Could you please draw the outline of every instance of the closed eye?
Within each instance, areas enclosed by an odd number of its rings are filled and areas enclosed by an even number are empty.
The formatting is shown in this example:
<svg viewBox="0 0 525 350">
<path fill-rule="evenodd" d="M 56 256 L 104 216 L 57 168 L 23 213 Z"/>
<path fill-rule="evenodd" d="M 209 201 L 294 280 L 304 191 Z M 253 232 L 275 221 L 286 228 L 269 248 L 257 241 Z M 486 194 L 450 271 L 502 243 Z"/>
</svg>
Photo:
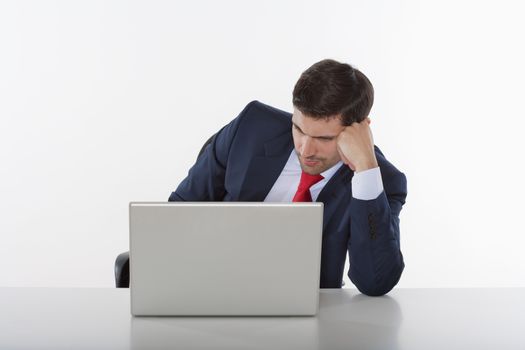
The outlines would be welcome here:
<svg viewBox="0 0 525 350">
<path fill-rule="evenodd" d="M 335 136 L 311 136 L 312 138 L 321 140 L 322 141 L 331 141 L 335 139 Z M 300 133 L 304 135 L 307 135 L 296 125 L 298 124 L 293 123 L 293 127 Z"/>
</svg>

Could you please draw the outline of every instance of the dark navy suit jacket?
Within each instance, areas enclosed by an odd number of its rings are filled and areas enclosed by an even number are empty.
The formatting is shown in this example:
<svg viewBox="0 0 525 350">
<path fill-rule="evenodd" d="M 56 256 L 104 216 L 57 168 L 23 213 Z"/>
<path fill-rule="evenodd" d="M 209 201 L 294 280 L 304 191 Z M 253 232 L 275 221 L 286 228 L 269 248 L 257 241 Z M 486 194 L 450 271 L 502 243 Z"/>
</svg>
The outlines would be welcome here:
<svg viewBox="0 0 525 350">
<path fill-rule="evenodd" d="M 388 162 L 378 147 L 374 146 L 382 178 L 384 190 L 375 200 L 360 200 L 352 197 L 351 179 L 354 173 L 349 167 L 343 164 L 320 192 L 317 201 L 324 203 L 323 233 L 320 284 L 320 288 L 341 288 L 346 255 L 348 251 L 350 261 L 349 278 L 362 293 L 369 295 L 384 295 L 396 285 L 404 268 L 404 263 L 400 248 L 399 215 L 407 194 L 406 176 Z M 291 114 L 263 104 L 254 100 L 246 106 L 240 115 L 220 130 L 175 191 L 169 196 L 169 201 L 237 201 L 258 202 L 264 200 L 279 176 L 293 149 Z"/>
</svg>

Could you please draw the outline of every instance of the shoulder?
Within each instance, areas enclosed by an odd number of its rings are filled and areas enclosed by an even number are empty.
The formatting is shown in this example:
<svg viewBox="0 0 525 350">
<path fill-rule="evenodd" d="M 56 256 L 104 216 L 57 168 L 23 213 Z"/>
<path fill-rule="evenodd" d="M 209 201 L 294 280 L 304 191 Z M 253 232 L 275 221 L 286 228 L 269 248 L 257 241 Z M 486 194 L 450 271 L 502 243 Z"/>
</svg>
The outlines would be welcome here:
<svg viewBox="0 0 525 350">
<path fill-rule="evenodd" d="M 265 138 L 291 130 L 291 113 L 286 112 L 255 100 L 247 104 L 237 117 L 232 120 L 217 132 L 216 140 L 220 143 L 230 144 L 233 140 L 240 139 L 246 141 L 251 138 L 259 137 Z"/>
<path fill-rule="evenodd" d="M 292 114 L 290 113 L 268 105 L 256 100 L 254 100 L 247 104 L 239 116 L 239 119 L 242 119 L 241 123 L 248 123 L 251 127 L 266 126 L 266 127 L 270 124 L 282 125 L 287 127 L 291 125 Z"/>
</svg>

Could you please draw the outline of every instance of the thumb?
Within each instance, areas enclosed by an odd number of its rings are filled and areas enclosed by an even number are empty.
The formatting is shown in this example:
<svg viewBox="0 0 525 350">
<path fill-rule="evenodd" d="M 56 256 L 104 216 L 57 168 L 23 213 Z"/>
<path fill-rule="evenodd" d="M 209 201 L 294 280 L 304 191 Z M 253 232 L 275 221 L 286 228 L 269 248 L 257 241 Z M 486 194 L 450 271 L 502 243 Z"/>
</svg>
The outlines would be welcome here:
<svg viewBox="0 0 525 350">
<path fill-rule="evenodd" d="M 351 162 L 348 160 L 340 149 L 341 148 L 337 147 L 337 150 L 339 154 L 342 161 L 347 165 Z"/>
</svg>

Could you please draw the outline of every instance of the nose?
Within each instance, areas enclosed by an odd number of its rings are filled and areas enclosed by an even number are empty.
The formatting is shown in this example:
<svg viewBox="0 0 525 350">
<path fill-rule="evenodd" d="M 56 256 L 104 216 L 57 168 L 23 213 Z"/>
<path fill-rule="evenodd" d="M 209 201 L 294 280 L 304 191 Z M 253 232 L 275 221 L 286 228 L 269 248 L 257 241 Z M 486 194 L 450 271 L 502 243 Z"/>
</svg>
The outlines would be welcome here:
<svg viewBox="0 0 525 350">
<path fill-rule="evenodd" d="M 301 153 L 302 157 L 307 158 L 311 156 L 315 155 L 315 153 L 314 140 L 310 137 L 305 135 L 302 141 Z"/>
</svg>

